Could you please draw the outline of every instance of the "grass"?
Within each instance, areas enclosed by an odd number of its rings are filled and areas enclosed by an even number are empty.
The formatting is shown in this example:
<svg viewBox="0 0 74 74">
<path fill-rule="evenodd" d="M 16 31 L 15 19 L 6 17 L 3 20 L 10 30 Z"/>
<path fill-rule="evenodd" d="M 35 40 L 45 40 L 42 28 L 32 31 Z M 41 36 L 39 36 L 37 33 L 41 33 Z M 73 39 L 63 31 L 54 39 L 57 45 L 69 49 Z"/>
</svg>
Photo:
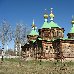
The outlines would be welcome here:
<svg viewBox="0 0 74 74">
<path fill-rule="evenodd" d="M 74 74 L 74 62 L 67 62 L 61 63 L 60 61 L 58 62 L 54 61 L 56 62 L 49 61 L 47 61 L 45 62 L 41 61 L 41 64 L 40 61 L 25 61 L 17 59 L 4 59 L 4 62 L 2 63 L 0 63 L 0 74 Z"/>
</svg>

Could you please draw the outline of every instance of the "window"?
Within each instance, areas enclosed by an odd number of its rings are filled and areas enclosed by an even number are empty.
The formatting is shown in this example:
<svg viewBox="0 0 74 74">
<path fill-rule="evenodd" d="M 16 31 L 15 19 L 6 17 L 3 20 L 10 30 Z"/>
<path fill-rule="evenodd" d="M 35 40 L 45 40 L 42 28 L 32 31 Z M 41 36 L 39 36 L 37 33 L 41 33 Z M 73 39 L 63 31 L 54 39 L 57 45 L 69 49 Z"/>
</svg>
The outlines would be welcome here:
<svg viewBox="0 0 74 74">
<path fill-rule="evenodd" d="M 46 50 L 48 50 L 48 46 L 46 46 Z"/>
<path fill-rule="evenodd" d="M 52 32 L 52 36 L 54 36 L 54 32 Z"/>
<path fill-rule="evenodd" d="M 60 31 L 58 35 L 61 36 L 61 32 Z"/>
</svg>

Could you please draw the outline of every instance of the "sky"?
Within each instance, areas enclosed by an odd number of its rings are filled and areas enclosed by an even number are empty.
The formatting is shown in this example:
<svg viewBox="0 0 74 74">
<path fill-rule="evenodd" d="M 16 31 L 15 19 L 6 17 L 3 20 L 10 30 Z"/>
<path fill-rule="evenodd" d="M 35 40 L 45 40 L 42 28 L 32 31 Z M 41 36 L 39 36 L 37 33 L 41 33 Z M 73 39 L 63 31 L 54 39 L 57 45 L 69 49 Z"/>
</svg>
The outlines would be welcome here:
<svg viewBox="0 0 74 74">
<path fill-rule="evenodd" d="M 35 22 L 35 23 L 39 30 L 40 27 L 41 29 L 42 24 L 43 26 L 44 20 L 43 16 L 45 12 L 45 8 L 46 9 L 48 10 L 46 11 L 49 15 L 50 13 L 50 8 L 53 8 L 53 12 L 55 16 L 54 20 L 55 22 L 56 23 L 61 27 L 65 29 L 65 32 L 64 37 L 67 37 L 67 34 L 70 30 L 72 26 L 71 24 L 72 16 L 73 14 L 74 16 L 74 7 L 73 9 L 74 5 L 74 0 L 0 0 L 0 24 L 4 18 L 10 23 L 13 28 L 17 27 L 16 26 L 16 23 L 21 22 L 27 24 L 30 28 L 32 24 L 32 21 L 34 18 Z M 50 19 L 47 20 L 50 21 Z"/>
</svg>

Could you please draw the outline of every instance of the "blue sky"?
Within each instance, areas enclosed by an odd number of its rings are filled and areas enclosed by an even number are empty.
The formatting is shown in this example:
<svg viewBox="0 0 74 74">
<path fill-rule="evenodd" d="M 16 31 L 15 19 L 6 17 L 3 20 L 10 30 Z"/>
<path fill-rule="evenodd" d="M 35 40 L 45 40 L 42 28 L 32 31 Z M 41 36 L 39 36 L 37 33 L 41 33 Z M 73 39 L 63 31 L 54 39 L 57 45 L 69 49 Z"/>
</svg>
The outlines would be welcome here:
<svg viewBox="0 0 74 74">
<path fill-rule="evenodd" d="M 16 23 L 21 22 L 25 23 L 26 24 L 31 27 L 32 21 L 34 19 L 35 19 L 35 23 L 38 28 L 40 28 L 43 24 L 44 20 L 43 15 L 45 11 L 43 10 L 47 9 L 47 13 L 50 14 L 50 8 L 53 8 L 53 12 L 55 16 L 54 21 L 61 27 L 65 29 L 65 37 L 67 37 L 66 35 L 70 30 L 72 25 L 71 24 L 72 15 L 74 15 L 74 7 L 73 9 L 74 5 L 74 0 L 0 0 L 0 24 L 1 22 L 3 19 L 3 18 L 7 19 L 7 20 L 11 25 L 11 26 L 15 28 L 16 24 Z M 50 21 L 49 18 L 48 21 Z"/>
</svg>

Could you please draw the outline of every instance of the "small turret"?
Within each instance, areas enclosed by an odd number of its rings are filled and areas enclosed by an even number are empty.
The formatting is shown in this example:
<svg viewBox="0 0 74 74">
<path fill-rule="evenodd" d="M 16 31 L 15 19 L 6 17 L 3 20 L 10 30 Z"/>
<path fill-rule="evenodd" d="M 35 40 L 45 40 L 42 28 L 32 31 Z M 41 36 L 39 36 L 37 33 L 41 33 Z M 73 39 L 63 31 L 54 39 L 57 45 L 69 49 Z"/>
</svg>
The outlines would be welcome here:
<svg viewBox="0 0 74 74">
<path fill-rule="evenodd" d="M 74 39 L 74 17 L 72 15 L 72 22 L 71 20 L 72 27 L 69 33 L 67 34 L 68 38 L 73 39 Z"/>
<path fill-rule="evenodd" d="M 72 22 L 71 20 L 72 27 L 70 31 L 70 33 L 74 33 L 74 16 L 72 16 Z"/>
</svg>

